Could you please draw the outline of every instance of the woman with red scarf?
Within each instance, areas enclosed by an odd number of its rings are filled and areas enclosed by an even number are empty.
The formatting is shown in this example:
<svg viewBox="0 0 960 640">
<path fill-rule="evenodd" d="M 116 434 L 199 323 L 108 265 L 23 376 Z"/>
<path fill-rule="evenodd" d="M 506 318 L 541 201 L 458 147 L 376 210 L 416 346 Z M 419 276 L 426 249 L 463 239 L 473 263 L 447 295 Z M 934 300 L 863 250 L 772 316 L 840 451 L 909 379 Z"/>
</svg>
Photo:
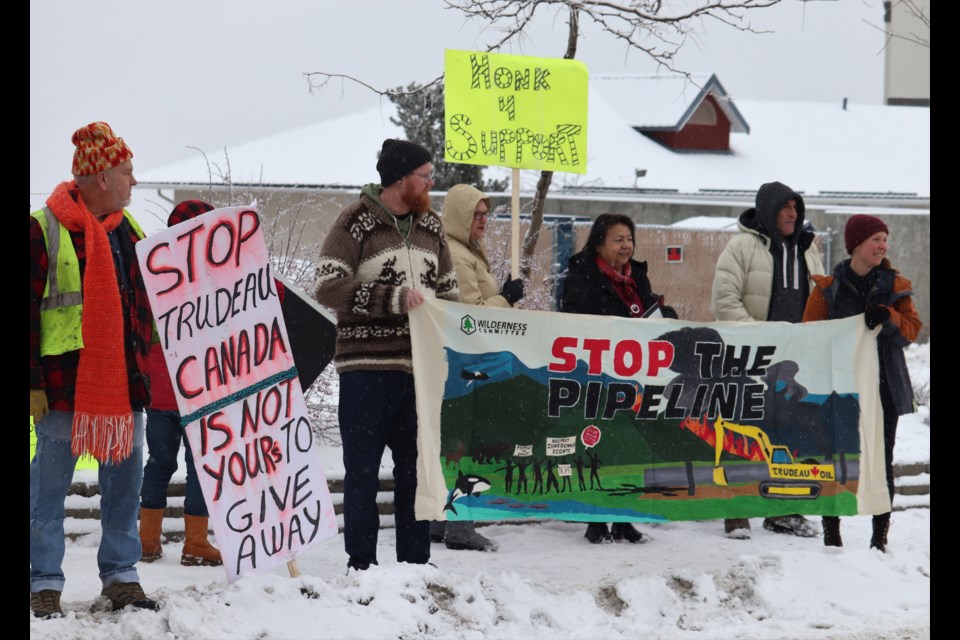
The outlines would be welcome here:
<svg viewBox="0 0 960 640">
<path fill-rule="evenodd" d="M 635 244 L 635 225 L 627 215 L 603 214 L 594 221 L 585 248 L 570 259 L 560 302 L 560 312 L 641 318 L 655 306 L 659 306 L 662 317 L 677 319 L 674 308 L 663 305 L 663 297 L 652 293 L 647 273 L 647 264 L 633 259 Z M 633 543 L 647 542 L 648 538 L 628 523 L 613 523 L 609 529 L 606 523 L 589 523 L 585 536 L 593 544 L 623 540 Z"/>
</svg>

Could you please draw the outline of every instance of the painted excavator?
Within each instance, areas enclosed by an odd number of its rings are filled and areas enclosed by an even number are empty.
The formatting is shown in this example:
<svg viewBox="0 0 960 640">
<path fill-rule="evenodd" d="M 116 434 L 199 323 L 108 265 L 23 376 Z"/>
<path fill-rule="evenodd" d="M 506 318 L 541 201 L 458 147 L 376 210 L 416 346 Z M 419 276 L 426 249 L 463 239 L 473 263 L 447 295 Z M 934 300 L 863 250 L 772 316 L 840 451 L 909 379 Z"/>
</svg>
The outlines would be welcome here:
<svg viewBox="0 0 960 640">
<path fill-rule="evenodd" d="M 834 466 L 828 463 L 820 463 L 809 459 L 797 463 L 786 446 L 772 444 L 766 433 L 758 427 L 736 424 L 718 418 L 714 424 L 716 439 L 716 453 L 713 474 L 714 484 L 724 486 L 728 484 L 725 470 L 719 462 L 724 449 L 724 437 L 727 431 L 757 441 L 762 456 L 768 467 L 769 480 L 759 482 L 759 491 L 762 497 L 785 499 L 813 499 L 820 495 L 823 482 L 836 482 Z"/>
</svg>

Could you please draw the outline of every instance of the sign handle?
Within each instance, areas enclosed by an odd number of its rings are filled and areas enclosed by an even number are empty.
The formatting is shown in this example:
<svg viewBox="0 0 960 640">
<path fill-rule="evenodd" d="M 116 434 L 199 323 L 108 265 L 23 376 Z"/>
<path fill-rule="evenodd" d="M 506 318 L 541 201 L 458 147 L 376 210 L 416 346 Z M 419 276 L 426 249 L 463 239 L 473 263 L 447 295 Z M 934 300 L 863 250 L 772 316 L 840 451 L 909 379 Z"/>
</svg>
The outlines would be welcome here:
<svg viewBox="0 0 960 640">
<path fill-rule="evenodd" d="M 288 561 L 287 566 L 291 577 L 295 578 L 300 576 L 300 573 L 295 561 L 296 560 Z"/>
<path fill-rule="evenodd" d="M 519 192 L 519 184 L 520 168 L 513 168 L 511 181 L 512 189 L 512 194 L 511 205 L 512 209 L 511 230 L 511 275 L 512 279 L 518 279 L 520 263 L 519 230 L 520 201 Z"/>
</svg>

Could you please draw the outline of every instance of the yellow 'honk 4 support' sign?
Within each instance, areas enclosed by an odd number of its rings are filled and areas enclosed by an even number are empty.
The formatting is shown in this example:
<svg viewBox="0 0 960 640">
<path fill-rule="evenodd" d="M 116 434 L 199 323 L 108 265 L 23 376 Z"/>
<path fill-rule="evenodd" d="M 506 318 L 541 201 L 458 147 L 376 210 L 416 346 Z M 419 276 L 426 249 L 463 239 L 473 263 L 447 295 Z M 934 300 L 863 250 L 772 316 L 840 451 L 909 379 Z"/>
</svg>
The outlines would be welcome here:
<svg viewBox="0 0 960 640">
<path fill-rule="evenodd" d="M 588 78 L 586 66 L 580 61 L 453 50 L 445 50 L 445 161 L 449 162 L 580 173 L 586 173 Z"/>
</svg>

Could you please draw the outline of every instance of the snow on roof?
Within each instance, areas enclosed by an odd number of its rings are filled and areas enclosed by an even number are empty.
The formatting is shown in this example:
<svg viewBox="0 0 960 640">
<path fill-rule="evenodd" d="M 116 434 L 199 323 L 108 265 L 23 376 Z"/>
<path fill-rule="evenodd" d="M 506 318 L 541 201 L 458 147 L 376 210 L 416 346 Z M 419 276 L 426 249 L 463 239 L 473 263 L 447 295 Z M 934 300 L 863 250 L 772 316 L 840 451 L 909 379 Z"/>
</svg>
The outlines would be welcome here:
<svg viewBox="0 0 960 640">
<path fill-rule="evenodd" d="M 873 105 L 849 105 L 845 111 L 840 104 L 776 101 L 738 101 L 739 108 L 751 125 L 751 134 L 730 136 L 730 152 L 677 153 L 632 130 L 598 92 L 590 91 L 587 174 L 554 173 L 554 185 L 575 186 L 666 189 L 689 194 L 714 191 L 741 191 L 752 193 L 763 183 L 778 180 L 807 195 L 830 192 L 893 194 L 914 194 L 918 198 L 930 198 L 929 108 Z M 646 171 L 644 177 L 637 177 L 637 169 Z"/>
<path fill-rule="evenodd" d="M 832 103 L 738 100 L 739 109 L 750 123 L 750 133 L 731 136 L 731 152 L 676 153 L 635 131 L 593 84 L 589 96 L 586 174 L 555 172 L 552 183 L 558 188 L 588 187 L 661 189 L 686 194 L 735 191 L 754 193 L 763 182 L 781 181 L 807 196 L 828 192 L 885 194 L 894 199 L 911 194 L 916 198 L 930 198 L 930 109 L 925 107 L 848 104 L 846 108 Z M 229 165 L 232 184 L 245 184 L 355 187 L 378 179 L 374 163 L 384 138 L 403 137 L 403 130 L 389 121 L 396 116 L 396 107 L 385 99 L 380 106 L 214 152 L 144 172 L 137 177 L 146 187 L 172 183 L 207 184 L 223 184 L 217 173 Z M 539 173 L 521 170 L 521 191 L 532 191 Z M 504 167 L 489 167 L 486 177 L 510 177 L 511 170 Z M 639 169 L 646 170 L 644 177 L 636 177 Z"/>
<path fill-rule="evenodd" d="M 680 229 L 695 229 L 700 230 L 704 229 L 713 230 L 723 230 L 738 231 L 738 218 L 731 217 L 692 216 L 670 225 L 671 228 Z"/>
<path fill-rule="evenodd" d="M 750 128 L 714 74 L 705 74 L 677 75 L 604 74 L 591 76 L 590 82 L 614 107 L 625 122 L 637 129 L 667 131 L 680 131 L 708 94 L 712 94 L 730 122 L 731 132 L 749 133 Z"/>
<path fill-rule="evenodd" d="M 142 183 L 179 183 L 204 184 L 212 179 L 214 184 L 222 184 L 228 165 L 232 184 L 345 186 L 352 187 L 379 180 L 375 168 L 379 151 L 385 138 L 404 138 L 403 129 L 389 121 L 397 116 L 396 106 L 384 99 L 382 105 L 251 141 L 223 150 L 205 150 L 205 156 L 198 153 L 195 157 L 139 173 L 138 180 Z"/>
</svg>

